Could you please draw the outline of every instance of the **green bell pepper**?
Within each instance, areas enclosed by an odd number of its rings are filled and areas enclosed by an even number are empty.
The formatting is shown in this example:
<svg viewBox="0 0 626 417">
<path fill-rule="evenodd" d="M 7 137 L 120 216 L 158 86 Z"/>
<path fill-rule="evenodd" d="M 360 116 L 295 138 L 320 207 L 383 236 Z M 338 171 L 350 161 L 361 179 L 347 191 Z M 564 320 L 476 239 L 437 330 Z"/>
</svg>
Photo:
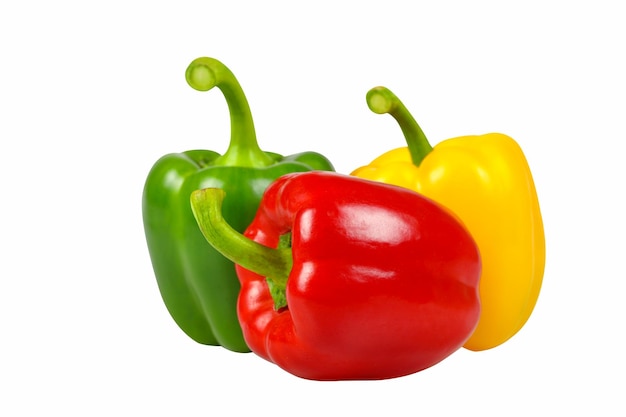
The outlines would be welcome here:
<svg viewBox="0 0 626 417">
<path fill-rule="evenodd" d="M 190 197 L 194 190 L 212 187 L 223 188 L 228 196 L 224 201 L 224 218 L 236 230 L 242 233 L 254 217 L 262 195 L 269 184 L 285 173 L 319 170 L 334 171 L 331 161 L 316 152 L 305 152 L 284 157 L 275 153 L 262 151 L 257 142 L 252 116 L 244 92 L 232 72 L 218 60 L 204 57 L 193 61 L 186 70 L 186 79 L 191 88 L 205 92 L 216 86 L 221 90 L 227 102 L 231 121 L 231 135 L 229 147 L 223 155 L 209 150 L 193 150 L 165 155 L 156 162 L 148 174 L 143 191 L 142 207 L 145 235 L 153 268 L 161 295 L 170 314 L 181 329 L 191 338 L 201 344 L 221 346 L 231 351 L 248 352 L 236 313 L 236 303 L 240 288 L 234 264 L 215 250 L 203 237 L 191 210 Z"/>
</svg>

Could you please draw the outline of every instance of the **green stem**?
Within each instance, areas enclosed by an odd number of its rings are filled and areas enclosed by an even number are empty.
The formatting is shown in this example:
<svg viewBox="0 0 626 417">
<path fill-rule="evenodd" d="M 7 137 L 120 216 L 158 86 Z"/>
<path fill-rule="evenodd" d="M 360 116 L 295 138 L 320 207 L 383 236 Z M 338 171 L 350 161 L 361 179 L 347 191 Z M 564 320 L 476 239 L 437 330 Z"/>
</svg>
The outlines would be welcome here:
<svg viewBox="0 0 626 417">
<path fill-rule="evenodd" d="M 419 166 L 426 155 L 433 150 L 424 133 L 409 111 L 393 92 L 385 87 L 376 87 L 367 92 L 366 98 L 368 106 L 374 113 L 381 114 L 389 113 L 397 121 L 405 137 L 409 150 L 413 164 Z"/>
<path fill-rule="evenodd" d="M 194 191 L 191 195 L 191 208 L 201 231 L 208 242 L 220 253 L 233 262 L 249 270 L 266 277 L 274 300 L 274 305 L 277 310 L 286 305 L 285 292 L 286 283 L 293 263 L 291 246 L 283 243 L 276 249 L 262 245 L 246 237 L 235 230 L 226 222 L 222 215 L 222 205 L 225 193 L 222 189 L 214 188 L 207 188 Z"/>
<path fill-rule="evenodd" d="M 205 57 L 194 59 L 187 68 L 185 76 L 188 83 L 191 87 L 199 91 L 207 91 L 217 86 L 222 92 L 228 105 L 231 124 L 231 135 L 229 147 L 225 153 L 215 160 L 215 165 L 257 167 L 270 166 L 273 162 L 272 158 L 260 149 L 257 140 L 251 112 L 246 98 L 242 88 L 234 75 L 226 66 L 216 59 Z"/>
</svg>

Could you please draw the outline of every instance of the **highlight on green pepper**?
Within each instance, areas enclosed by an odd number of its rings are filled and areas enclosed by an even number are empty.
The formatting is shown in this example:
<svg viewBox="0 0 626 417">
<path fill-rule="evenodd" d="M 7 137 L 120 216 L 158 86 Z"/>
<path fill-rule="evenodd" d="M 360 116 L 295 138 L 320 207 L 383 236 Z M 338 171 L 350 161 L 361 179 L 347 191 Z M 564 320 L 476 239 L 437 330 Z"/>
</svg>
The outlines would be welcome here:
<svg viewBox="0 0 626 417">
<path fill-rule="evenodd" d="M 243 337 L 236 310 L 236 305 L 240 287 L 234 263 L 219 253 L 206 241 L 198 227 L 190 206 L 190 195 L 196 190 L 211 187 L 221 188 L 228 194 L 223 203 L 224 219 L 236 231 L 243 232 L 253 219 L 265 189 L 277 178 L 287 173 L 317 170 L 333 171 L 334 167 L 327 158 L 317 152 L 307 152 L 286 156 L 262 150 L 258 145 L 252 116 L 246 96 L 234 75 L 224 64 L 214 58 L 202 57 L 191 62 L 185 74 L 188 85 L 199 91 L 208 91 L 217 86 L 224 95 L 229 110 L 231 133 L 229 147 L 223 155 L 210 150 L 192 150 L 164 155 L 152 167 L 145 182 L 142 199 L 142 214 L 147 245 L 160 293 L 170 314 L 179 327 L 191 338 L 201 344 L 222 346 L 230 351 L 243 352 L 250 351 Z"/>
</svg>

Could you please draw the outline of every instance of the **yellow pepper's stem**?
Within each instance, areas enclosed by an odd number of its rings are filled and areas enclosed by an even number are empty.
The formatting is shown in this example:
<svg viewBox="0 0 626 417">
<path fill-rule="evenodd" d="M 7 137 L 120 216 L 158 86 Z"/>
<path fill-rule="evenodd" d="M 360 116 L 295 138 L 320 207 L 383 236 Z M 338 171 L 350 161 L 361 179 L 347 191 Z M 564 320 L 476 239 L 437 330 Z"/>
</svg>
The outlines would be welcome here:
<svg viewBox="0 0 626 417">
<path fill-rule="evenodd" d="M 382 114 L 388 113 L 397 121 L 404 135 L 414 165 L 419 166 L 426 155 L 433 149 L 419 125 L 405 106 L 395 94 L 385 87 L 376 87 L 367 92 L 366 98 L 368 106 L 373 113 Z"/>
</svg>

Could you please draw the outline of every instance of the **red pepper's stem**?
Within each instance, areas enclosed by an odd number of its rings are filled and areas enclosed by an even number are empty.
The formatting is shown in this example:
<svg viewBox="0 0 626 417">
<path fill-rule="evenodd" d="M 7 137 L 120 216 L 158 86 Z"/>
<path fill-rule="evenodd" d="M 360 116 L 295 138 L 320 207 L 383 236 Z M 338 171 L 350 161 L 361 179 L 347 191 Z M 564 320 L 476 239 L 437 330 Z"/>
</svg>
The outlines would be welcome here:
<svg viewBox="0 0 626 417">
<path fill-rule="evenodd" d="M 225 153 L 213 162 L 217 165 L 256 167 L 273 165 L 273 159 L 260 149 L 257 140 L 251 112 L 245 95 L 239 83 L 234 75 L 226 66 L 216 59 L 205 57 L 194 59 L 187 68 L 185 76 L 188 83 L 191 87 L 199 91 L 207 91 L 217 86 L 223 93 L 228 105 L 231 122 L 231 135 L 229 147 Z"/>
<path fill-rule="evenodd" d="M 419 125 L 408 110 L 395 94 L 385 87 L 376 87 L 367 92 L 366 98 L 368 106 L 374 113 L 381 114 L 387 113 L 396 119 L 405 137 L 409 150 L 413 164 L 419 166 L 424 158 L 433 149 Z"/>
<path fill-rule="evenodd" d="M 201 231 L 208 242 L 219 252 L 233 262 L 249 270 L 266 277 L 274 299 L 275 308 L 278 310 L 286 305 L 284 297 L 286 283 L 292 267 L 293 261 L 291 248 L 281 244 L 275 249 L 262 245 L 246 237 L 235 230 L 226 222 L 222 215 L 222 205 L 225 193 L 222 189 L 214 188 L 207 188 L 194 191 L 191 195 L 191 204 L 192 210 Z"/>
</svg>

